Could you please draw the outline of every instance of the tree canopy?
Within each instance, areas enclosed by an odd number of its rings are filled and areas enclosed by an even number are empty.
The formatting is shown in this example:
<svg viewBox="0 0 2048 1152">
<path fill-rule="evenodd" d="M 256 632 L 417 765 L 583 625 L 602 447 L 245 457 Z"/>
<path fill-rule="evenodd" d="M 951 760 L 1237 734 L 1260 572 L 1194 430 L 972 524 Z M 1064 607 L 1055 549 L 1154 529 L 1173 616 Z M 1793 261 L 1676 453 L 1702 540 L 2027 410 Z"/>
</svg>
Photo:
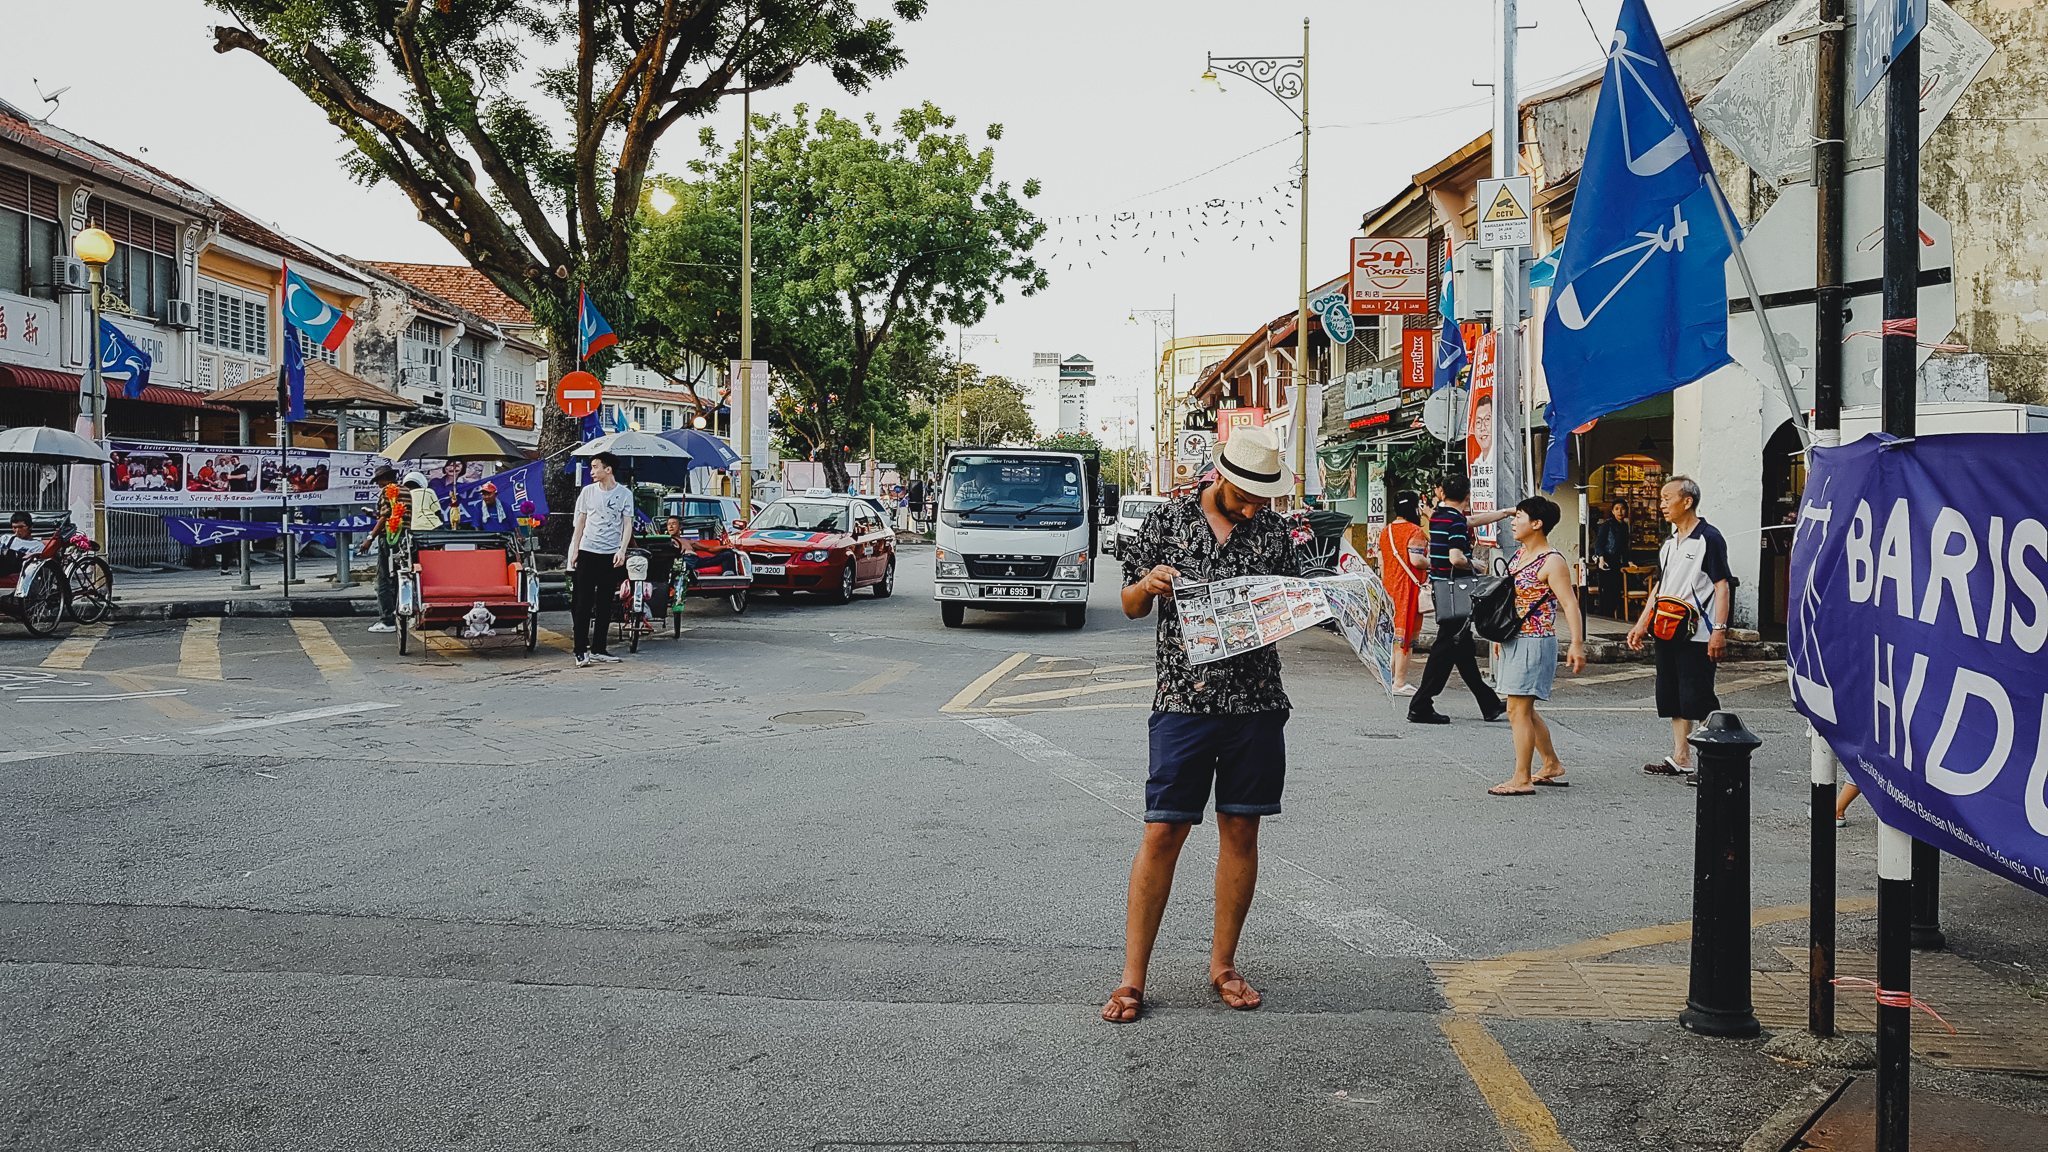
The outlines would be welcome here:
<svg viewBox="0 0 2048 1152">
<path fill-rule="evenodd" d="M 846 462 L 865 451 L 870 428 L 885 435 L 901 427 L 912 411 L 907 397 L 923 389 L 941 324 L 972 325 L 1013 286 L 1028 296 L 1046 285 L 1046 274 L 1027 254 L 1045 229 L 994 170 L 998 124 L 989 127 L 979 148 L 937 106 L 927 103 L 884 123 L 872 115 L 856 120 L 799 104 L 788 119 L 773 114 L 754 117 L 753 207 L 755 355 L 775 363 L 790 389 L 778 405 L 794 443 L 825 463 L 835 484 L 844 482 Z M 686 175 L 662 182 L 678 200 L 666 214 L 649 214 L 635 257 L 635 293 L 642 307 L 685 349 L 715 360 L 737 355 L 739 321 L 738 262 L 741 149 L 723 148 L 708 129 L 701 135 L 707 154 Z M 1038 193 L 1035 179 L 1018 189 L 1026 199 Z"/>
<path fill-rule="evenodd" d="M 391 180 L 463 258 L 531 312 L 550 331 L 551 368 L 557 375 L 573 367 L 574 300 L 582 283 L 630 345 L 638 325 L 624 284 L 646 173 L 664 133 L 730 95 L 773 88 L 810 66 L 825 68 L 847 91 L 858 92 L 904 64 L 889 20 L 863 18 L 851 0 L 207 0 L 235 21 L 213 29 L 216 52 L 246 51 L 262 59 L 322 110 L 353 149 L 343 162 L 360 180 Z M 542 451 L 557 451 L 577 440 L 576 423 L 549 405 L 541 439 Z M 910 21 L 923 15 L 927 0 L 893 0 L 894 16 Z"/>
</svg>

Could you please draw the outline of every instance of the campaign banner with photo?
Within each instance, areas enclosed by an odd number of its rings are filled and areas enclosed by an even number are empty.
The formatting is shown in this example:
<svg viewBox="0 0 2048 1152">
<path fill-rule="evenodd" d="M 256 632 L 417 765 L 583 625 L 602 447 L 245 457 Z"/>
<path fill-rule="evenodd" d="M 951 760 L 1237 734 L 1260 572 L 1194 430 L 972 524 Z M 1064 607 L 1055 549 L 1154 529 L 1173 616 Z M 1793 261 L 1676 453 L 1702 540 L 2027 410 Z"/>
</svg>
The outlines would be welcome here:
<svg viewBox="0 0 2048 1152">
<path fill-rule="evenodd" d="M 105 467 L 108 508 L 277 507 L 287 499 L 294 506 L 375 503 L 378 491 L 370 479 L 380 461 L 369 454 L 292 447 L 281 455 L 277 448 L 223 446 L 114 440 L 106 441 L 111 461 Z"/>
<path fill-rule="evenodd" d="M 1494 394 L 1497 371 L 1497 333 L 1489 331 L 1478 337 L 1473 358 L 1466 444 L 1470 489 L 1470 510 L 1476 513 L 1494 511 L 1497 506 L 1496 480 L 1498 461 L 1496 450 Z M 1475 541 L 1488 545 L 1498 545 L 1500 538 L 1497 522 L 1477 527 L 1473 532 Z"/>
<path fill-rule="evenodd" d="M 1879 435 L 1816 451 L 1794 531 L 1789 584 L 1788 662 L 1794 702 L 1826 739 L 1883 823 L 2048 896 L 2048 660 L 2040 655 L 2048 636 L 2048 494 L 2035 483 L 2040 449 L 2031 435 L 1950 434 L 1900 441 Z"/>
</svg>

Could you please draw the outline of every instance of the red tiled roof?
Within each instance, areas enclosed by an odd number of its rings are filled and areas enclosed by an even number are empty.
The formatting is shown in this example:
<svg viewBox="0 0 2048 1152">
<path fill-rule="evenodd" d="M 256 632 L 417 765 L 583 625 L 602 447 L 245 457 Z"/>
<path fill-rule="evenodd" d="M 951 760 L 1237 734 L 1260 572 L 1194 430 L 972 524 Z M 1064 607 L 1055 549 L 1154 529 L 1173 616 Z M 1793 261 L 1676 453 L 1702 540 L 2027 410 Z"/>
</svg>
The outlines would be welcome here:
<svg viewBox="0 0 2048 1152">
<path fill-rule="evenodd" d="M 59 161 L 201 215 L 212 207 L 210 196 L 201 189 L 150 164 L 69 131 L 33 119 L 14 106 L 0 100 L 0 138 L 8 139 Z"/>
<path fill-rule="evenodd" d="M 519 326 L 532 326 L 535 322 L 529 310 L 507 295 L 480 272 L 470 266 L 376 261 L 364 261 L 367 265 L 456 304 L 495 323 Z"/>
<path fill-rule="evenodd" d="M 290 263 L 311 265 L 331 274 L 354 280 L 358 275 L 330 260 L 305 248 L 290 238 L 256 221 L 225 203 L 215 201 L 221 216 L 221 231 L 236 239 L 281 256 Z"/>
</svg>

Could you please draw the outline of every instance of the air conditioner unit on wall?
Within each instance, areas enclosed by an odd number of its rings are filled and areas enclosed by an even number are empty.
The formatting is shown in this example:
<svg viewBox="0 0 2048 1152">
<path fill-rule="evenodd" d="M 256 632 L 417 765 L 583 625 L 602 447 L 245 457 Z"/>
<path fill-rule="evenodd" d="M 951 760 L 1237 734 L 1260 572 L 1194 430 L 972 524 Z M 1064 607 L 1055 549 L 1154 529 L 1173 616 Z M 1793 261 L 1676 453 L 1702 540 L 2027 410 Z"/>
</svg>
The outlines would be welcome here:
<svg viewBox="0 0 2048 1152">
<path fill-rule="evenodd" d="M 166 301 L 166 315 L 164 323 L 174 329 L 188 330 L 196 327 L 193 318 L 193 306 L 191 302 L 179 300 Z"/>
<path fill-rule="evenodd" d="M 90 278 L 86 265 L 74 256 L 60 254 L 52 257 L 51 283 L 59 293 L 84 293 L 90 291 Z"/>
</svg>

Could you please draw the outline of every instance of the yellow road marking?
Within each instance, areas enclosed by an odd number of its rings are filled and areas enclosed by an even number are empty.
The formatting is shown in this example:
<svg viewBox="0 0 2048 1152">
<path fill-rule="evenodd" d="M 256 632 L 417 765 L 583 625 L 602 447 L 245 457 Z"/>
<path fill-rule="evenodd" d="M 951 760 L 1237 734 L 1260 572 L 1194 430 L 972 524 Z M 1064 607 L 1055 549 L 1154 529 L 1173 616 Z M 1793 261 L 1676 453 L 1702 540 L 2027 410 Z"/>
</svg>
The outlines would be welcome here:
<svg viewBox="0 0 2048 1152">
<path fill-rule="evenodd" d="M 1026 652 L 1018 652 L 1007 658 L 1001 663 L 966 686 L 947 703 L 940 708 L 942 713 L 951 713 L 970 710 L 972 703 L 1002 678 L 1031 656 Z"/>
<path fill-rule="evenodd" d="M 439 654 L 468 656 L 474 654 L 474 650 L 465 642 L 437 632 L 418 636 L 427 648 Z"/>
<path fill-rule="evenodd" d="M 222 622 L 218 617 L 195 617 L 189 619 L 182 638 L 178 674 L 182 679 L 223 680 L 219 644 Z"/>
<path fill-rule="evenodd" d="M 920 666 L 913 662 L 892 662 L 892 667 L 876 674 L 834 695 L 843 695 L 848 696 L 872 694 L 892 685 Z"/>
<path fill-rule="evenodd" d="M 326 680 L 330 682 L 351 681 L 356 679 L 356 670 L 352 661 L 334 639 L 326 625 L 319 620 L 294 618 L 289 622 L 304 652 Z"/>
<path fill-rule="evenodd" d="M 1441 1018 L 1439 1024 L 1453 1051 L 1475 1083 L 1500 1126 L 1510 1148 L 1518 1152 L 1575 1152 L 1558 1130 L 1556 1120 L 1482 1022 L 1470 1016 L 1452 1015 Z"/>
<path fill-rule="evenodd" d="M 539 643 L 563 651 L 573 651 L 573 642 L 572 638 L 550 629 L 540 627 L 537 632 Z"/>
<path fill-rule="evenodd" d="M 1065 699 L 1087 695 L 1135 688 L 1152 689 L 1156 682 L 1152 676 L 1125 682 L 1091 685 L 1051 690 L 999 698 L 992 701 L 995 706 L 1025 704 L 1057 699 Z"/>
<path fill-rule="evenodd" d="M 1013 678 L 1017 681 L 1032 681 L 1086 676 L 1116 672 L 1149 669 L 1154 666 L 1150 664 L 1133 664 L 1129 665 L 1113 665 L 1094 668 L 1056 671 L 1044 671 L 1020 674 Z"/>
<path fill-rule="evenodd" d="M 111 624 L 98 624 L 78 628 L 58 645 L 41 663 L 42 668 L 79 671 L 96 646 L 110 632 Z"/>
</svg>

